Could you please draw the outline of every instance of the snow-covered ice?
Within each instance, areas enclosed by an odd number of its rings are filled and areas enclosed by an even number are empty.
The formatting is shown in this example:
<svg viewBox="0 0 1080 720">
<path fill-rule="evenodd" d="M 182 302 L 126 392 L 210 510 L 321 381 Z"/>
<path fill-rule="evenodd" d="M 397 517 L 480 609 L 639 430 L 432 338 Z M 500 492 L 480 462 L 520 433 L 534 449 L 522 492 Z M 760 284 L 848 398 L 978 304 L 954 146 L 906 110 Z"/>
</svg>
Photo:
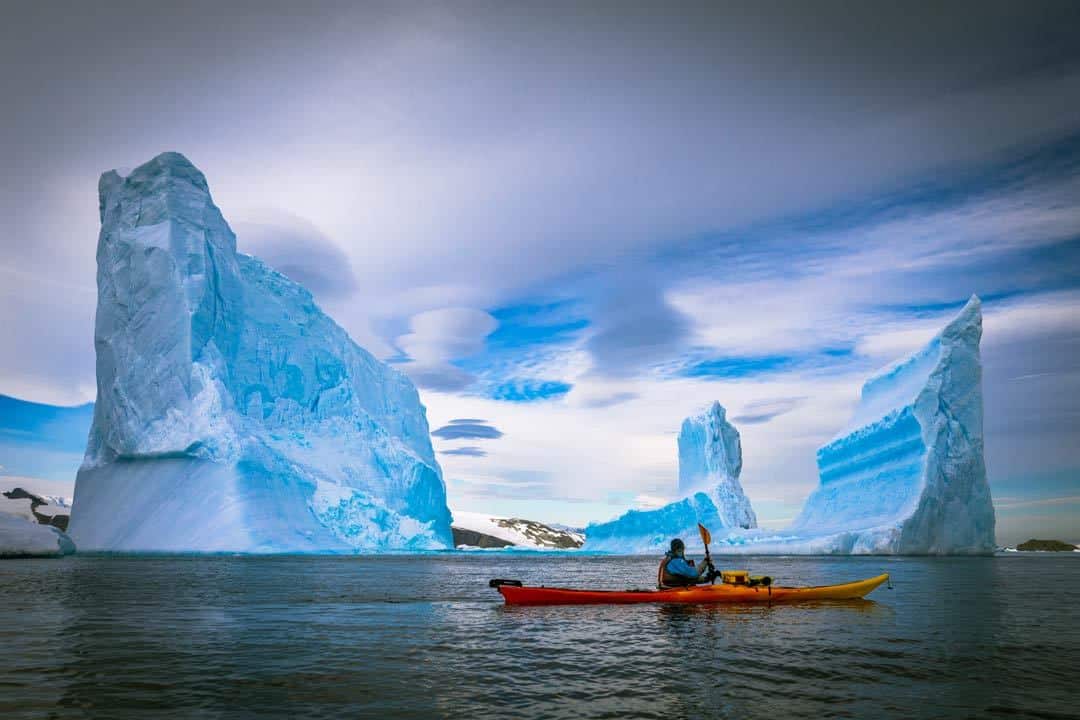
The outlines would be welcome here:
<svg viewBox="0 0 1080 720">
<path fill-rule="evenodd" d="M 380 549 L 437 549 L 451 546 L 450 518 L 441 471 L 432 451 L 425 411 L 410 380 L 367 353 L 317 307 L 309 291 L 254 258 L 237 253 L 235 237 L 212 200 L 204 176 L 182 155 L 166 152 L 123 177 L 114 171 L 103 174 L 99 186 L 102 227 L 98 245 L 98 302 L 95 333 L 98 393 L 86 454 L 77 477 L 70 533 L 81 550 L 140 551 L 345 552 Z"/>
<path fill-rule="evenodd" d="M 0 512 L 0 557 L 41 556 L 58 556 L 74 552 L 75 547 L 70 538 L 55 527 L 40 524 L 12 514 Z"/>
<path fill-rule="evenodd" d="M 678 488 L 683 498 L 658 509 L 642 511 L 632 510 L 610 522 L 588 525 L 584 550 L 612 552 L 650 552 L 664 549 L 673 537 L 682 537 L 691 547 L 697 543 L 699 522 L 715 532 L 730 529 L 748 530 L 757 527 L 756 516 L 739 482 L 742 465 L 741 441 L 738 431 L 726 418 L 726 411 L 719 402 L 714 402 L 705 412 L 685 419 L 678 438 L 679 458 Z"/>
<path fill-rule="evenodd" d="M 73 481 L 64 482 L 10 475 L 0 475 L 0 513 L 16 515 L 32 522 L 37 522 L 31 510 L 31 501 L 26 499 L 11 499 L 2 494 L 20 488 L 39 497 L 48 504 L 40 507 L 42 513 L 50 515 L 57 514 L 70 514 L 72 502 Z"/>
</svg>

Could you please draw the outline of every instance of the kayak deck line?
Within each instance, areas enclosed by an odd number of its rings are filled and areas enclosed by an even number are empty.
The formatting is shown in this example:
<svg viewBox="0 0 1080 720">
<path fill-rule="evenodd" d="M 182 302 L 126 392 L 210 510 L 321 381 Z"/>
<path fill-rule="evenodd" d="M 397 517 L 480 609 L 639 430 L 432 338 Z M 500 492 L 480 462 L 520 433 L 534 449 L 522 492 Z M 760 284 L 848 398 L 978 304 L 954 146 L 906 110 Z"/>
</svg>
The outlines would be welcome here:
<svg viewBox="0 0 1080 720">
<path fill-rule="evenodd" d="M 491 586 L 498 590 L 508 605 L 552 605 L 660 603 L 691 604 L 726 603 L 774 603 L 829 600 L 849 600 L 862 598 L 889 580 L 889 574 L 885 573 L 875 577 L 843 584 L 799 587 L 771 586 L 753 586 L 730 584 L 703 585 L 661 590 L 594 590 L 522 585 L 516 581 L 492 581 Z"/>
</svg>

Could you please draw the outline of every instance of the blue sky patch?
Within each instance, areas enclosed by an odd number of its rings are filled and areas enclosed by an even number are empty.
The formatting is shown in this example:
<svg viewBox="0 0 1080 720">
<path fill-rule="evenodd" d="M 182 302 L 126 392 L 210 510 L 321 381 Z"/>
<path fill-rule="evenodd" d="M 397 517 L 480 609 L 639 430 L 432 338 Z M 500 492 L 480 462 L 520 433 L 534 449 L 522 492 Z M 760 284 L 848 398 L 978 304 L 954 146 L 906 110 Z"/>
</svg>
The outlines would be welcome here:
<svg viewBox="0 0 1080 720">
<path fill-rule="evenodd" d="M 738 378 L 786 370 L 791 368 L 795 360 L 789 356 L 773 355 L 755 357 L 725 357 L 699 361 L 686 366 L 676 374 L 682 377 L 703 378 L 707 379 Z"/>
<path fill-rule="evenodd" d="M 565 395 L 573 388 L 570 383 L 555 381 L 527 380 L 513 380 L 501 383 L 493 387 L 489 394 L 492 399 L 513 402 L 531 402 L 555 399 Z"/>
</svg>

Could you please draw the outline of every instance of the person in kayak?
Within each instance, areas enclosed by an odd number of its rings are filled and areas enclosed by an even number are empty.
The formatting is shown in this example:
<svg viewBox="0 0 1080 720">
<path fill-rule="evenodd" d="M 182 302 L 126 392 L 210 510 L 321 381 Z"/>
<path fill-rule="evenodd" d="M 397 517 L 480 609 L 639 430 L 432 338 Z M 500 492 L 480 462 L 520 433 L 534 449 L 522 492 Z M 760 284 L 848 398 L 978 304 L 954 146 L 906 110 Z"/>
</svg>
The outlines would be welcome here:
<svg viewBox="0 0 1080 720">
<path fill-rule="evenodd" d="M 671 541 L 669 550 L 660 564 L 658 571 L 658 587 L 662 589 L 667 588 L 692 586 L 702 582 L 702 576 L 708 576 L 712 570 L 711 563 L 703 562 L 700 567 L 695 567 L 694 560 L 687 560 L 684 555 L 685 549 L 685 544 L 680 538 L 676 538 Z M 710 575 L 706 580 L 712 580 Z"/>
</svg>

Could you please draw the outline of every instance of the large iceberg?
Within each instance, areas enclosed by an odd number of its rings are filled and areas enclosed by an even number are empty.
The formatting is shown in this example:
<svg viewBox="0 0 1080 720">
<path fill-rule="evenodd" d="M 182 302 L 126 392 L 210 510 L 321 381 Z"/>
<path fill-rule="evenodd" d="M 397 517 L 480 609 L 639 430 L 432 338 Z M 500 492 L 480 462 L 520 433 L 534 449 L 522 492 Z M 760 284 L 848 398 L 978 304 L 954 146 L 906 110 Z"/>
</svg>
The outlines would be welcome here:
<svg viewBox="0 0 1080 720">
<path fill-rule="evenodd" d="M 713 531 L 753 529 L 757 526 L 756 516 L 739 482 L 742 465 L 741 441 L 738 431 L 726 418 L 726 411 L 719 402 L 714 402 L 705 412 L 684 420 L 678 439 L 679 457 L 679 473 L 678 488 L 682 499 L 654 510 L 631 510 L 613 521 L 588 525 L 583 550 L 610 552 L 649 552 L 663 549 L 673 537 L 681 537 L 691 545 L 697 544 L 699 522 Z"/>
<path fill-rule="evenodd" d="M 757 533 L 729 534 L 723 551 L 756 552 L 870 554 L 986 554 L 995 550 L 995 517 L 984 463 L 980 344 L 982 329 L 980 301 L 974 295 L 955 319 L 919 351 L 884 368 L 864 383 L 859 404 L 848 426 L 817 452 L 820 482 L 792 526 L 778 534 Z"/>
<path fill-rule="evenodd" d="M 97 252 L 98 301 L 96 322 L 97 400 L 85 457 L 77 476 L 70 532 L 80 550 L 234 552 L 347 552 L 377 549 L 431 549 L 453 547 L 443 478 L 432 449 L 424 407 L 412 382 L 356 345 L 340 327 L 319 310 L 309 292 L 256 259 L 236 252 L 235 237 L 211 198 L 204 176 L 182 155 L 165 152 L 126 176 L 107 171 L 99 182 L 101 229 Z"/>
<path fill-rule="evenodd" d="M 974 295 L 956 318 L 918 352 L 879 371 L 864 384 L 858 406 L 848 427 L 817 452 L 820 482 L 790 530 L 799 535 L 814 534 L 829 537 L 828 548 L 839 553 L 962 554 L 993 552 L 995 545 L 995 516 L 984 464 L 980 345 L 982 330 L 980 301 Z"/>
</svg>

